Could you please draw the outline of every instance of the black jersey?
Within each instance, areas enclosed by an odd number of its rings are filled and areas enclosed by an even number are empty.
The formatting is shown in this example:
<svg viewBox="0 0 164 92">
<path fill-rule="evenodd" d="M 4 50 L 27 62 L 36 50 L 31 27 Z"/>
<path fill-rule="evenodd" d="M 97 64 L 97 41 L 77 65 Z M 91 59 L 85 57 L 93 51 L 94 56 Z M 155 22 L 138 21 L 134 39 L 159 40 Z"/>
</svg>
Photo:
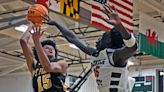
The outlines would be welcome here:
<svg viewBox="0 0 164 92">
<path fill-rule="evenodd" d="M 59 73 L 50 73 L 45 71 L 44 68 L 42 68 L 41 64 L 38 62 L 34 67 L 35 70 L 33 74 L 33 84 L 34 92 L 66 92 L 66 86 L 64 84 L 65 80 L 65 76 L 63 74 Z"/>
</svg>

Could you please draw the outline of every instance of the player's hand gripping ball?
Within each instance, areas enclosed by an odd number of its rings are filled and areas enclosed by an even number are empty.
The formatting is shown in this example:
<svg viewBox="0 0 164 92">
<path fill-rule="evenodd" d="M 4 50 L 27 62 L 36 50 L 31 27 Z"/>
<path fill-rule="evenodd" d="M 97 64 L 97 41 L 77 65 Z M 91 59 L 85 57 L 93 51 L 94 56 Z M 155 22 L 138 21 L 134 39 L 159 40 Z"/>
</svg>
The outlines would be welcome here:
<svg viewBox="0 0 164 92">
<path fill-rule="evenodd" d="M 47 18 L 48 20 L 48 9 L 44 6 L 40 4 L 36 4 L 32 5 L 31 7 L 29 7 L 27 16 L 27 20 L 32 22 L 33 24 L 38 25 L 38 26 L 43 24 L 46 20 Z"/>
</svg>

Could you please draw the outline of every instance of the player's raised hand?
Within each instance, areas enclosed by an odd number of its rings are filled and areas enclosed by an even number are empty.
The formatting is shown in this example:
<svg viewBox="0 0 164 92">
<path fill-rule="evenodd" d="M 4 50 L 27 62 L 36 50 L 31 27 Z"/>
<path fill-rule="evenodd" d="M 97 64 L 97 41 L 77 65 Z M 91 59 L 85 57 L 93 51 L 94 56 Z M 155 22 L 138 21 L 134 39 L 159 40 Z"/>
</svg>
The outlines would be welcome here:
<svg viewBox="0 0 164 92">
<path fill-rule="evenodd" d="M 41 26 L 35 26 L 34 25 L 33 30 L 30 31 L 30 32 L 32 36 L 33 40 L 39 40 L 43 34 L 44 32 L 44 30 L 41 30 Z"/>
<path fill-rule="evenodd" d="M 117 12 L 116 8 L 113 6 L 111 6 L 108 4 L 109 5 L 105 4 L 104 3 L 103 8 L 101 11 L 107 15 L 108 19 L 104 19 L 104 21 L 106 21 L 108 23 L 113 25 L 114 26 L 122 22 L 121 21 L 121 20 L 118 15 Z"/>
<path fill-rule="evenodd" d="M 56 21 L 52 20 L 50 20 L 52 19 L 48 16 L 47 15 L 45 19 L 44 17 L 45 21 L 44 23 L 50 25 L 55 25 L 56 23 Z"/>
</svg>

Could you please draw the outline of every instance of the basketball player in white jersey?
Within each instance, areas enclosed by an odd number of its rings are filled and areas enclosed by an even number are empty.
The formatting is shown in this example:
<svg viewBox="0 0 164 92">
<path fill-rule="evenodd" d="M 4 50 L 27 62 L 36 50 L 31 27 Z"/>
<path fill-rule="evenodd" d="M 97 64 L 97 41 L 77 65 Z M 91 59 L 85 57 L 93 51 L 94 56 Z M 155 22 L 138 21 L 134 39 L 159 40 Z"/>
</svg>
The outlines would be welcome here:
<svg viewBox="0 0 164 92">
<path fill-rule="evenodd" d="M 112 30 L 108 31 L 105 32 L 102 36 L 96 43 L 96 48 L 90 46 L 83 41 L 78 38 L 77 37 L 74 33 L 61 26 L 60 24 L 55 21 L 49 19 L 47 23 L 47 24 L 51 25 L 55 25 L 69 42 L 74 44 L 79 48 L 85 53 L 91 56 L 92 56 L 92 61 L 91 63 L 95 74 L 96 80 L 98 86 L 99 92 L 130 92 L 129 90 L 133 88 L 129 88 L 128 79 L 127 63 L 127 59 L 133 55 L 136 51 L 137 47 L 136 40 L 132 33 L 129 33 L 123 26 L 120 19 L 117 14 L 117 13 L 112 12 L 110 7 L 108 6 L 104 6 L 104 10 L 101 10 L 110 18 L 104 20 L 107 21 L 107 22 L 114 25 L 114 27 Z"/>
</svg>

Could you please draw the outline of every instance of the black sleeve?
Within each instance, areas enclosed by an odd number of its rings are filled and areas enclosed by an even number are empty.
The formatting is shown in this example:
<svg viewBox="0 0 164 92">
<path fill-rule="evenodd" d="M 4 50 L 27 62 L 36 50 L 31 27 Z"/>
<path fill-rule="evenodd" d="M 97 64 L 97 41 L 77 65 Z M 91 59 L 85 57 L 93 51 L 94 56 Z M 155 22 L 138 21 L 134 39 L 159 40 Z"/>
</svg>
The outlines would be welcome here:
<svg viewBox="0 0 164 92">
<path fill-rule="evenodd" d="M 116 50 L 113 54 L 113 59 L 114 65 L 118 67 L 122 67 L 126 66 L 127 62 L 127 59 L 134 55 L 136 51 L 137 47 L 137 44 L 133 45 L 135 46 L 130 47 L 126 47 L 126 46 L 122 48 Z"/>
<path fill-rule="evenodd" d="M 120 24 L 116 26 L 115 25 L 115 29 L 118 31 L 119 31 L 123 38 L 123 40 L 129 40 L 133 38 L 133 40 L 134 44 L 132 46 L 128 46 L 125 44 L 126 45 L 122 48 L 118 49 L 117 48 L 113 54 L 113 57 L 112 55 L 113 59 L 114 65 L 118 67 L 122 67 L 126 66 L 127 62 L 127 59 L 134 55 L 137 49 L 137 44 L 135 39 L 133 35 L 132 35 L 127 31 L 126 30 L 123 26 L 124 25 Z"/>
<path fill-rule="evenodd" d="M 89 55 L 94 55 L 96 53 L 96 49 L 92 47 L 87 44 L 85 44 L 87 43 L 83 41 L 78 38 L 77 37 L 75 34 L 76 33 L 72 33 L 74 32 L 68 30 L 60 25 L 60 24 L 55 21 L 51 20 L 50 22 L 49 20 L 47 24 L 51 25 L 55 25 L 60 31 L 63 35 L 69 42 L 74 44 L 75 45 L 85 53 Z"/>
</svg>

